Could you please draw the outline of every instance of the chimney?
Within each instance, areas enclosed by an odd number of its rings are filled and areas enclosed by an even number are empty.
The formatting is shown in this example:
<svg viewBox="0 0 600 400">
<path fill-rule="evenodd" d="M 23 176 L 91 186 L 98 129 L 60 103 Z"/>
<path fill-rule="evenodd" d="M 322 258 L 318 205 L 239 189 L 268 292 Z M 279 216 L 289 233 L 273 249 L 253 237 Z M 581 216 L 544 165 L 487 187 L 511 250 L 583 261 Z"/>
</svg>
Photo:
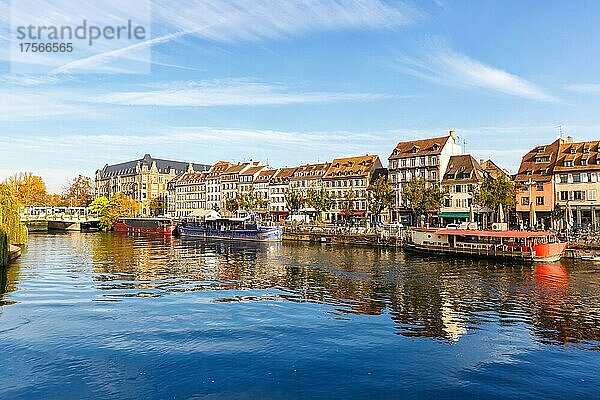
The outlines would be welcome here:
<svg viewBox="0 0 600 400">
<path fill-rule="evenodd" d="M 572 136 L 567 136 L 567 143 L 573 143 L 573 139 L 574 140 Z"/>
<path fill-rule="evenodd" d="M 483 165 L 485 161 L 484 159 L 480 159 L 479 162 L 480 165 Z"/>
<path fill-rule="evenodd" d="M 454 130 L 450 130 L 449 132 L 449 136 L 453 138 L 455 141 L 456 139 L 456 134 Z"/>
</svg>

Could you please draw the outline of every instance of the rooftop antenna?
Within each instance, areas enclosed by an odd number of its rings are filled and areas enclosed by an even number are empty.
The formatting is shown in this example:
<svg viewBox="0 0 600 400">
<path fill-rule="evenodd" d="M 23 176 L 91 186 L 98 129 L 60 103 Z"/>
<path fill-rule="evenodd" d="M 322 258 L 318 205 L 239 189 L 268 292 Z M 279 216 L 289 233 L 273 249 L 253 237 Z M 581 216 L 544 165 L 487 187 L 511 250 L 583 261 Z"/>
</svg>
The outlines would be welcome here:
<svg viewBox="0 0 600 400">
<path fill-rule="evenodd" d="M 562 125 L 560 125 L 558 126 L 559 130 L 559 138 L 562 139 L 563 139 L 564 133 L 562 127 Z"/>
</svg>

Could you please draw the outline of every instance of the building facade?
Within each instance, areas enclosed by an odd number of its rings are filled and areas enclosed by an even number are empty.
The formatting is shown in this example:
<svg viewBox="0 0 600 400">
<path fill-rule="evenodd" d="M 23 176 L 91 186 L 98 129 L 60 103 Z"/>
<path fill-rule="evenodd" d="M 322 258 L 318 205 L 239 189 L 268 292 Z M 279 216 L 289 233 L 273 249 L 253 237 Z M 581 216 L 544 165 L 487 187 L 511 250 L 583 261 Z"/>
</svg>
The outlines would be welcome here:
<svg viewBox="0 0 600 400">
<path fill-rule="evenodd" d="M 565 219 L 570 220 L 570 225 L 574 225 L 582 228 L 587 227 L 594 231 L 598 230 L 600 223 L 600 202 L 598 198 L 600 191 L 600 141 L 574 142 L 571 136 L 566 141 L 562 141 L 559 146 L 558 155 L 554 169 L 555 194 L 556 204 L 560 205 L 565 211 Z"/>
<path fill-rule="evenodd" d="M 397 221 L 407 225 L 412 223 L 412 212 L 409 208 L 406 200 L 402 198 L 403 187 L 415 177 L 423 177 L 427 184 L 440 186 L 451 157 L 463 153 L 454 131 L 450 131 L 448 136 L 403 142 L 399 142 L 388 158 L 388 170 L 389 180 L 395 192 L 395 197 L 391 212 L 392 221 Z"/>
<path fill-rule="evenodd" d="M 475 204 L 475 196 L 479 187 L 484 181 L 493 179 L 489 173 L 470 155 L 451 156 L 442 180 L 442 187 L 447 190 L 447 194 L 443 201 L 443 205 L 440 211 L 441 224 L 458 223 L 469 221 L 472 212 L 473 222 L 478 222 L 481 227 L 486 226 L 489 219 L 490 210 Z"/>
<path fill-rule="evenodd" d="M 117 192 L 122 192 L 125 196 L 142 203 L 142 214 L 150 214 L 149 202 L 156 199 L 159 206 L 159 214 L 166 212 L 167 196 L 167 184 L 178 175 L 186 172 L 205 171 L 210 167 L 204 164 L 190 163 L 154 158 L 147 154 L 142 159 L 111 165 L 106 164 L 103 168 L 96 171 L 95 178 L 95 198 L 105 196 L 109 198 Z"/>
<path fill-rule="evenodd" d="M 290 180 L 290 186 L 292 189 L 301 193 L 303 197 L 306 197 L 308 191 L 312 189 L 313 190 L 320 191 L 322 187 L 322 179 L 331 164 L 327 162 L 326 163 L 308 164 L 302 165 L 296 168 Z"/>
<path fill-rule="evenodd" d="M 555 178 L 554 171 L 563 139 L 557 139 L 551 144 L 537 146 L 524 155 L 515 179 L 516 189 L 516 210 L 519 224 L 524 227 L 550 228 L 552 224 L 552 214 L 556 203 L 555 190 Z"/>
<path fill-rule="evenodd" d="M 279 221 L 283 220 L 288 216 L 290 211 L 288 208 L 286 198 L 286 194 L 290 187 L 290 180 L 296 168 L 281 168 L 272 177 L 269 184 L 269 199 L 270 197 L 269 211 L 275 221 Z"/>
<path fill-rule="evenodd" d="M 230 167 L 232 163 L 225 161 L 219 161 L 212 166 L 209 170 L 206 177 L 206 209 L 221 210 L 221 174 Z"/>
<path fill-rule="evenodd" d="M 187 217 L 195 210 L 206 209 L 206 179 L 208 172 L 188 172 L 174 179 L 175 201 L 176 203 L 174 212 L 174 216 L 178 218 Z"/>
<path fill-rule="evenodd" d="M 372 178 L 375 171 L 383 168 L 380 160 L 377 155 L 367 155 L 361 156 L 333 159 L 322 179 L 323 185 L 333 200 L 333 208 L 324 214 L 326 221 L 334 222 L 342 218 L 359 217 L 365 217 L 367 214 L 367 189 L 371 183 Z M 351 209 L 351 215 L 346 215 L 347 209 Z"/>
</svg>

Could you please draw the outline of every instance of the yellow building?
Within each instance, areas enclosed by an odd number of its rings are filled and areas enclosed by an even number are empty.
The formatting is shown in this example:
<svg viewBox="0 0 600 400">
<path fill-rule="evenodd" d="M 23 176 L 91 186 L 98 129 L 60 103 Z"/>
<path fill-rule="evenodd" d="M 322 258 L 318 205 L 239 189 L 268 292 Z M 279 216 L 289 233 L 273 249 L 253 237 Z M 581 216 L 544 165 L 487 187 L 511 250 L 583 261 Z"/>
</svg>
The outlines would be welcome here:
<svg viewBox="0 0 600 400">
<path fill-rule="evenodd" d="M 156 200 L 159 207 L 158 214 L 166 212 L 167 192 L 167 184 L 181 173 L 207 170 L 210 166 L 203 164 L 191 163 L 153 158 L 147 153 L 142 159 L 111 165 L 106 164 L 103 168 L 96 171 L 95 178 L 95 198 L 105 196 L 109 198 L 115 193 L 120 192 L 142 204 L 142 211 L 145 215 L 150 213 L 149 201 Z"/>
<path fill-rule="evenodd" d="M 325 213 L 326 220 L 332 222 L 345 217 L 351 217 L 345 215 L 346 203 L 351 201 L 352 217 L 365 217 L 367 213 L 367 189 L 376 170 L 382 169 L 381 161 L 377 155 L 366 155 L 361 156 L 333 159 L 322 179 L 323 185 L 330 195 L 334 200 L 332 210 Z"/>
</svg>

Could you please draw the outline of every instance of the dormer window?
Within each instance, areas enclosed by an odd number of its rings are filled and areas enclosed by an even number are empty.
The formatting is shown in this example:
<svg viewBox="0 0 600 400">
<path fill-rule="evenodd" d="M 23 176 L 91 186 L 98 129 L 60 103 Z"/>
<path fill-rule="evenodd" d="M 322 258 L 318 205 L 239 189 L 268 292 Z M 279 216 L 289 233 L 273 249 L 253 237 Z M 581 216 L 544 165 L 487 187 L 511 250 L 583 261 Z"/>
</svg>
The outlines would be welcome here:
<svg viewBox="0 0 600 400">
<path fill-rule="evenodd" d="M 571 147 L 570 152 L 571 154 L 575 154 L 576 153 L 576 149 L 573 147 Z"/>
<path fill-rule="evenodd" d="M 393 150 L 393 155 L 398 155 L 398 150 L 396 149 Z"/>
<path fill-rule="evenodd" d="M 438 151 L 440 148 L 440 146 L 436 143 L 434 143 L 432 147 L 434 151 Z"/>
<path fill-rule="evenodd" d="M 419 147 L 415 145 L 414 147 L 413 145 L 412 151 L 413 153 L 417 153 L 419 151 Z"/>
<path fill-rule="evenodd" d="M 564 166 L 567 167 L 572 167 L 573 165 L 573 161 L 571 160 L 565 160 L 564 162 Z"/>
<path fill-rule="evenodd" d="M 583 153 L 588 154 L 590 153 L 590 151 L 589 147 L 587 147 L 583 149 Z"/>
<path fill-rule="evenodd" d="M 545 150 L 545 146 L 541 146 L 536 149 L 537 153 L 543 153 Z"/>
<path fill-rule="evenodd" d="M 588 159 L 582 159 L 581 161 L 581 165 L 583 166 L 587 166 L 588 164 Z"/>
</svg>

